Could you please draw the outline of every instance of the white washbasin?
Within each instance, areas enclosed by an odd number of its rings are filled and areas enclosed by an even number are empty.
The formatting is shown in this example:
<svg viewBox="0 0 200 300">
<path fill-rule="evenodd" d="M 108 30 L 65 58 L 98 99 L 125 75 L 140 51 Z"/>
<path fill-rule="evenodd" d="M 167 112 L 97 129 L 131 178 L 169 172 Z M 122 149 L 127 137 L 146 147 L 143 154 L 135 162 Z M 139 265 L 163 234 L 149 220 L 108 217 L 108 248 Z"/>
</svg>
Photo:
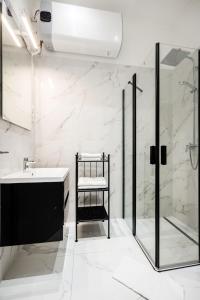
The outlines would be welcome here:
<svg viewBox="0 0 200 300">
<path fill-rule="evenodd" d="M 13 183 L 17 183 L 46 182 L 63 182 L 69 173 L 69 169 L 67 168 L 29 168 L 31 169 L 25 171 L 21 171 L 4 176 L 0 178 L 0 183 L 3 184 Z"/>
</svg>

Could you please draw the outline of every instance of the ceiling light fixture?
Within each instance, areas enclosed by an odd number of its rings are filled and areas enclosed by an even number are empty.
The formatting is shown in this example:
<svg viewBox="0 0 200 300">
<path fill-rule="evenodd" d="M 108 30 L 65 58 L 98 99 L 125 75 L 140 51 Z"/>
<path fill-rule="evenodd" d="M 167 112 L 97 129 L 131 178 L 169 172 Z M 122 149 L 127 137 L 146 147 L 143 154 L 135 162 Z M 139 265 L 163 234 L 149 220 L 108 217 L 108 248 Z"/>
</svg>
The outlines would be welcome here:
<svg viewBox="0 0 200 300">
<path fill-rule="evenodd" d="M 18 47 L 22 47 L 21 43 L 19 39 L 13 29 L 8 21 L 2 13 L 1 18 L 2 18 L 2 22 L 5 26 L 10 35 L 13 39 L 15 43 Z"/>
</svg>

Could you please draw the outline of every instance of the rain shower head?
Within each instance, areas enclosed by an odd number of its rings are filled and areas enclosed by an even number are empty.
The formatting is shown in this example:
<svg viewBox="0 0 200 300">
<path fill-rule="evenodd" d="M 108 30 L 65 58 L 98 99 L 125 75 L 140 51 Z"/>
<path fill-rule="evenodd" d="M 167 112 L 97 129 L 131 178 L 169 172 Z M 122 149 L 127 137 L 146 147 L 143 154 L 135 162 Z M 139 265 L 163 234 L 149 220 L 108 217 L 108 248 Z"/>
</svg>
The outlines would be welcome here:
<svg viewBox="0 0 200 300">
<path fill-rule="evenodd" d="M 163 64 L 174 67 L 181 63 L 185 58 L 192 59 L 189 55 L 191 54 L 189 53 L 191 52 L 180 49 L 172 48 L 168 53 L 163 59 L 161 62 L 161 64 Z"/>
</svg>

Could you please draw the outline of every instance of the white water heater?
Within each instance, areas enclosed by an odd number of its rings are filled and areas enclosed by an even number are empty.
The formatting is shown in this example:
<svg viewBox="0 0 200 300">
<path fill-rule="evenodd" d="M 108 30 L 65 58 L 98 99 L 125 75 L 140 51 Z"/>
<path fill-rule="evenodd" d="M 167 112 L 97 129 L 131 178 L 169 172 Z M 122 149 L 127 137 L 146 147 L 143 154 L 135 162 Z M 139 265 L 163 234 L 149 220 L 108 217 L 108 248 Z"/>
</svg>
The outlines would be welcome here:
<svg viewBox="0 0 200 300">
<path fill-rule="evenodd" d="M 49 0 L 41 0 L 40 11 L 40 27 L 39 25 L 40 38 L 48 50 L 55 51 L 89 55 L 107 57 L 117 57 L 121 48 L 122 40 L 122 17 L 121 13 L 101 10 L 67 4 Z"/>
</svg>

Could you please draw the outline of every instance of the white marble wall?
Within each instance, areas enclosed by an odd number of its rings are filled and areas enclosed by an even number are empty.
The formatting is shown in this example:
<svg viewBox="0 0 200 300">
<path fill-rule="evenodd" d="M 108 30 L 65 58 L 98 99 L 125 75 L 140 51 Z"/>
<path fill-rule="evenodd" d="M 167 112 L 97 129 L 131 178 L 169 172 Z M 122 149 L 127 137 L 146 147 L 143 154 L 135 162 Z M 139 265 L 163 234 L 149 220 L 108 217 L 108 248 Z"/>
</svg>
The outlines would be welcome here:
<svg viewBox="0 0 200 300">
<path fill-rule="evenodd" d="M 32 89 L 31 91 L 32 83 L 32 58 L 28 52 L 25 48 L 20 48 L 3 45 L 3 104 L 2 115 L 4 119 L 12 123 L 27 129 L 31 130 L 32 122 Z"/>
<path fill-rule="evenodd" d="M 71 191 L 70 220 L 74 218 L 74 202 L 75 152 L 105 152 L 111 154 L 111 213 L 112 217 L 117 217 L 121 216 L 122 195 L 121 187 L 122 183 L 121 179 L 122 159 L 121 144 L 122 146 L 122 99 L 121 94 L 124 86 L 133 72 L 130 68 L 92 62 L 77 61 L 55 56 L 42 56 L 35 59 L 36 69 L 35 83 L 36 95 L 35 146 L 35 158 L 39 166 L 47 167 L 51 167 L 65 166 L 70 168 L 71 176 L 70 193 Z"/>
</svg>

